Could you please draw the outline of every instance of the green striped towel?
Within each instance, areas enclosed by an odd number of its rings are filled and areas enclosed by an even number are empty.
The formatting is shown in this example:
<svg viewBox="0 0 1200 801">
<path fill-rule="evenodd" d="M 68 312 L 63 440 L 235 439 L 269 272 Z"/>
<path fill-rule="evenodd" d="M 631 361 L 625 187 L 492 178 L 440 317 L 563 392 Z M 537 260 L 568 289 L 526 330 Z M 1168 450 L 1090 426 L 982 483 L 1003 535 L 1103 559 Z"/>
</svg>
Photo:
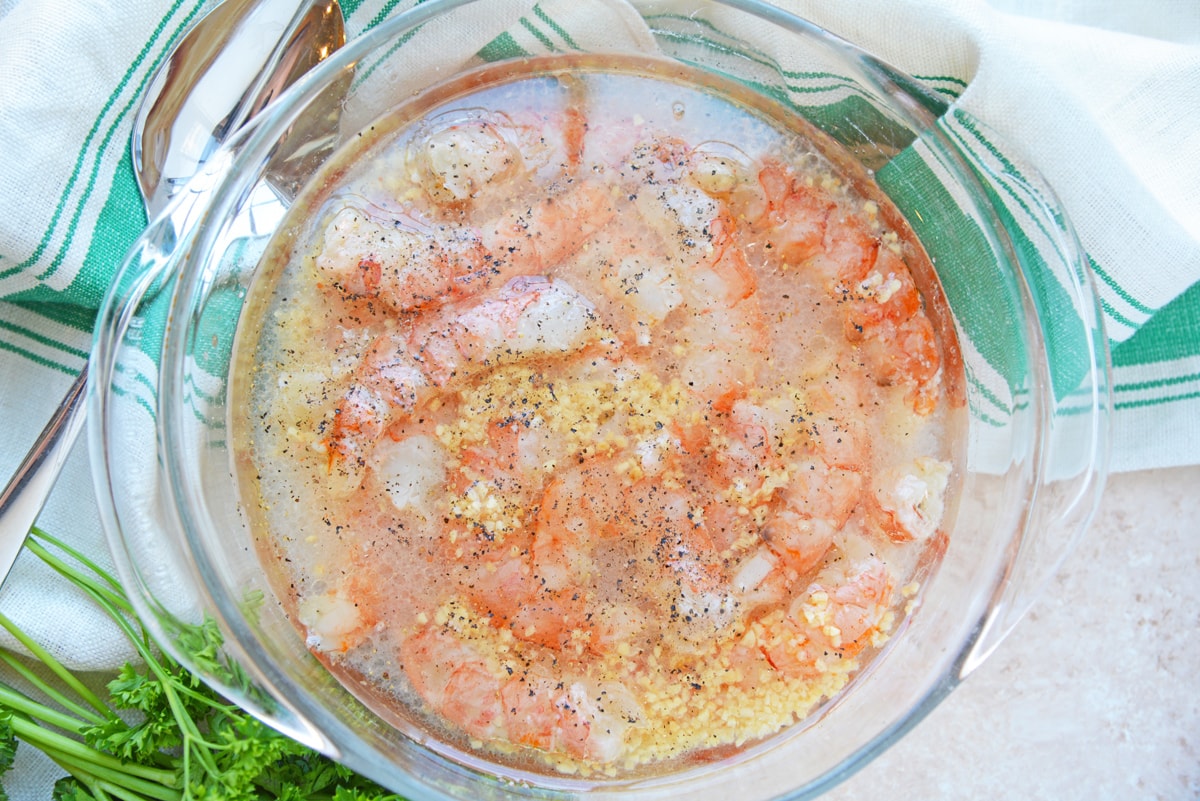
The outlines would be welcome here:
<svg viewBox="0 0 1200 801">
<path fill-rule="evenodd" d="M 1127 470 L 1200 463 L 1200 5 L 1138 3 L 1136 14 L 1119 5 L 1059 0 L 1050 12 L 1032 0 L 781 0 L 780 5 L 808 17 L 918 77 L 952 104 L 945 127 L 965 148 L 1003 167 L 1013 156 L 1036 167 L 1055 189 L 1079 233 L 1097 282 L 1113 357 L 1115 398 L 1113 468 Z M 63 0 L 0 0 L 0 347 L 0 474 L 10 475 L 86 358 L 95 311 L 111 275 L 146 223 L 129 156 L 130 127 L 139 97 L 175 41 L 212 4 L 212 0 L 119 0 L 82 4 Z M 0 606 L 70 665 L 106 667 L 124 659 L 117 636 L 78 614 L 78 605 L 31 560 L 22 559 L 0 593 Z M 482 58 L 579 48 L 581 33 L 571 28 L 569 0 L 529 1 L 529 9 L 501 36 L 478 41 Z M 86 455 L 78 447 L 41 522 L 99 556 L 106 554 L 95 513 Z M 342 0 L 352 37 L 413 4 L 415 0 Z M 817 97 L 841 92 L 838 75 L 789 75 L 788 93 Z M 1023 188 L 1013 185 L 1005 202 L 1020 210 Z M 720 30 L 695 45 L 721 49 Z M 1002 342 L 990 362 L 1003 362 Z"/>
<path fill-rule="evenodd" d="M 1113 356 L 1116 398 L 1114 468 L 1125 470 L 1200 462 L 1200 145 L 1194 118 L 1200 101 L 1200 10 L 1139 5 L 1137 15 L 1080 1 L 1055 3 L 1055 19 L 1036 18 L 1041 6 L 948 0 L 842 0 L 837 3 L 783 3 L 917 76 L 953 105 L 944 125 L 961 146 L 1003 170 L 1014 155 L 1035 166 L 1054 186 L 1079 232 L 1097 282 Z M 6 148 L 0 172 L 0 411 L 15 424 L 0 430 L 0 470 L 11 472 L 85 358 L 96 306 L 116 265 L 146 224 L 127 151 L 131 119 L 142 90 L 172 44 L 211 4 L 211 0 L 124 0 L 59 8 L 60 0 L 0 0 L 0 116 Z M 124 658 L 117 636 L 78 611 L 81 606 L 28 560 L 22 560 L 0 594 L 0 606 L 73 667 L 106 667 Z M 584 41 L 570 23 L 570 0 L 547 0 L 519 17 L 504 35 L 475 41 L 483 58 L 578 48 Z M 93 504 L 89 468 L 80 447 L 41 521 L 99 556 L 105 553 Z M 835 103 L 844 87 L 837 75 L 789 75 L 786 90 L 794 102 Z M 343 5 L 351 37 L 414 3 L 348 0 Z M 1004 342 L 984 335 L 976 339 L 1002 373 Z M 687 44 L 717 53 L 728 44 L 715 29 Z M 1002 200 L 1018 214 L 1029 197 L 1028 188 L 1013 183 Z M 1014 399 L 995 398 L 998 413 Z"/>
</svg>

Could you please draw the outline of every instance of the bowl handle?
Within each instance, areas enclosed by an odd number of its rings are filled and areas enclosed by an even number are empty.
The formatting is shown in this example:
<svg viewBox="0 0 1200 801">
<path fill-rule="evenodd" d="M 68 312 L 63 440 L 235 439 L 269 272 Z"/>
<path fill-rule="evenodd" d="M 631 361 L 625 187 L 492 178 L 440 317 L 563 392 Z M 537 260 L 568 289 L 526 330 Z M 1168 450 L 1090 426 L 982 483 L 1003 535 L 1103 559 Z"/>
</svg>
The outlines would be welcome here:
<svg viewBox="0 0 1200 801">
<path fill-rule="evenodd" d="M 973 646 L 960 665 L 963 678 L 992 653 L 1043 592 L 1092 519 L 1101 498 L 1107 472 L 1110 446 L 1111 364 L 1099 298 L 1086 255 L 1055 194 L 1036 171 L 1019 165 L 1011 148 L 983 124 L 957 107 L 938 123 L 957 143 L 980 181 L 1004 231 L 1036 312 L 1044 356 L 1033 379 L 1045 391 L 1031 393 L 1044 399 L 1040 411 L 1042 433 L 1036 447 L 1026 515 L 1020 533 L 1011 546 L 1007 570 L 995 588 L 992 603 Z"/>
</svg>

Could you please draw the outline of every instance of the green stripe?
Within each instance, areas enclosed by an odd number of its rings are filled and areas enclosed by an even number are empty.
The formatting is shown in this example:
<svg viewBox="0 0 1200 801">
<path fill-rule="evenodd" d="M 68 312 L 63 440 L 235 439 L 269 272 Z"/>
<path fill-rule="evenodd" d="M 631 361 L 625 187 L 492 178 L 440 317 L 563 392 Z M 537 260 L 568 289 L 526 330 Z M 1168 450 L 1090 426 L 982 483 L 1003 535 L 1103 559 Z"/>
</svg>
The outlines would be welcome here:
<svg viewBox="0 0 1200 801">
<path fill-rule="evenodd" d="M 519 23 L 550 52 L 557 52 L 558 48 L 554 44 L 552 40 L 544 34 L 530 21 L 525 17 L 520 17 Z"/>
<path fill-rule="evenodd" d="M 364 70 L 360 70 L 355 73 L 352 83 L 352 90 L 355 90 L 368 80 L 375 70 L 388 60 L 401 48 L 406 44 L 427 24 L 423 23 L 404 34 L 398 41 L 373 63 Z M 377 19 L 372 21 L 371 26 L 376 24 Z M 394 4 L 397 0 L 389 0 Z"/>
<path fill-rule="evenodd" d="M 111 124 L 102 141 L 87 182 L 85 190 L 78 202 L 64 241 L 50 267 L 39 279 L 44 280 L 54 273 L 64 260 L 77 232 L 77 224 L 95 187 L 102 165 L 102 156 L 108 148 L 123 122 L 130 112 L 139 106 L 146 88 L 157 73 L 159 67 L 169 54 L 170 49 L 165 49 L 152 63 L 128 101 Z M 184 26 L 201 7 L 197 6 L 184 22 Z M 144 56 L 139 55 L 139 61 Z M 126 83 L 123 78 L 122 86 Z"/>
<path fill-rule="evenodd" d="M 144 207 L 132 166 L 132 156 L 126 148 L 116 167 L 108 197 L 98 215 L 90 244 L 83 261 L 83 267 L 69 286 L 62 290 L 54 290 L 44 285 L 35 286 L 10 298 L 48 318 L 58 320 L 84 331 L 92 331 L 96 312 L 107 290 L 110 281 L 145 228 L 147 221 Z"/>
<path fill-rule="evenodd" d="M 512 58 L 523 58 L 532 54 L 520 46 L 516 40 L 507 31 L 498 36 L 481 49 L 477 54 L 481 60 L 488 62 L 494 62 Z"/>
<path fill-rule="evenodd" d="M 116 384 L 112 384 L 107 389 L 117 397 L 132 397 L 138 405 L 144 409 L 150 416 L 151 420 L 157 420 L 156 412 L 152 406 L 141 396 L 130 392 Z"/>
<path fill-rule="evenodd" d="M 358 10 L 362 6 L 363 0 L 343 0 L 340 4 L 344 19 L 348 21 Z"/>
<path fill-rule="evenodd" d="M 1112 349 L 1112 359 L 1114 367 L 1129 367 L 1149 363 L 1170 361 L 1200 355 L 1200 282 L 1197 282 L 1161 309 L 1142 325 L 1135 334 Z"/>
<path fill-rule="evenodd" d="M 119 373 L 126 376 L 134 383 L 140 384 L 148 390 L 151 397 L 157 397 L 157 388 L 156 381 L 139 370 L 135 368 L 127 366 L 118 361 L 114 366 L 114 370 Z"/>
<path fill-rule="evenodd" d="M 1095 413 L 1096 410 L 1092 405 L 1086 406 L 1059 407 L 1054 410 L 1055 418 L 1071 417 L 1075 417 L 1086 414 L 1090 415 Z M 1115 404 L 1113 409 L 1117 408 Z"/>
<path fill-rule="evenodd" d="M 20 308 L 27 313 L 32 314 L 59 325 L 71 328 L 81 332 L 90 334 L 93 330 L 96 313 L 96 308 L 83 308 L 74 304 L 61 302 L 61 297 L 56 295 L 48 302 L 27 302 L 23 299 L 9 298 L 4 300 Z"/>
<path fill-rule="evenodd" d="M 1024 227 L 1018 223 L 1010 207 L 996 191 L 997 186 L 1016 202 L 1034 224 L 1052 244 L 1054 253 L 1064 265 L 1073 266 L 1059 248 L 1058 238 L 1052 235 L 1043 223 L 1044 215 L 1034 213 L 1003 178 L 987 171 L 996 181 L 987 181 L 987 175 L 983 175 L 985 192 L 993 199 L 993 206 L 1004 227 L 1008 232 L 1022 270 L 1027 278 L 1044 332 L 1055 397 L 1061 399 L 1077 387 L 1092 365 L 1092 355 L 1084 333 L 1086 328 L 1070 296 L 1047 261 L 1042 251 L 1028 236 Z M 968 115 L 957 109 L 953 118 L 967 131 L 995 158 L 1000 162 L 1008 176 L 1017 181 L 1035 197 L 1040 197 L 1027 183 L 1018 169 L 987 139 Z M 974 149 L 950 126 L 943 126 L 972 154 Z M 979 166 L 972 169 L 987 170 L 980 159 L 974 159 Z"/>
<path fill-rule="evenodd" d="M 372 29 L 388 18 L 396 6 L 400 4 L 401 0 L 387 0 L 381 9 L 365 26 L 364 31 Z"/>
<path fill-rule="evenodd" d="M 1153 314 L 1154 310 L 1144 304 L 1133 296 L 1113 278 L 1089 255 L 1088 260 L 1091 270 L 1120 298 L 1136 310 L 1148 315 Z"/>
<path fill-rule="evenodd" d="M 39 261 L 49 246 L 50 239 L 57 228 L 74 188 L 83 170 L 92 142 L 100 130 L 102 122 L 115 104 L 148 54 L 152 49 L 166 27 L 168 20 L 175 15 L 184 0 L 174 0 L 169 12 L 159 22 L 150 39 L 138 54 L 102 107 L 86 137 L 77 156 L 74 167 L 52 215 L 50 224 L 33 253 L 27 260 L 0 273 L 0 278 L 13 274 Z M 179 36 L 204 4 L 200 0 L 172 35 L 172 39 Z M 111 138 L 110 134 L 94 156 L 98 164 Z M 139 96 L 141 90 L 155 70 L 151 68 L 139 86 Z M 62 253 L 60 249 L 60 254 L 55 260 L 50 273 L 61 263 Z M 154 61 L 154 68 L 165 56 L 165 51 Z"/>
<path fill-rule="evenodd" d="M 660 30 L 652 28 L 651 32 L 656 38 L 660 35 L 701 44 L 724 53 L 730 53 L 770 68 L 778 74 L 788 78 L 799 79 L 830 79 L 854 86 L 855 82 L 847 76 L 824 71 L 791 71 L 782 69 L 776 60 L 764 51 L 751 47 L 745 42 L 716 27 L 709 21 L 705 19 L 673 14 L 646 15 L 645 20 L 649 26 L 651 21 L 668 20 L 701 27 L 736 45 L 720 44 L 714 40 L 697 34 L 691 34 L 664 29 Z"/>
<path fill-rule="evenodd" d="M 34 363 L 44 367 L 56 370 L 71 376 L 77 376 L 79 373 L 79 369 L 69 367 L 4 341 L 0 340 L 0 350 L 4 350 L 18 355 Z"/>
<path fill-rule="evenodd" d="M 923 82 L 937 82 L 953 84 L 964 89 L 968 87 L 968 82 L 955 76 L 945 75 L 922 75 L 914 74 L 912 77 Z"/>
<path fill-rule="evenodd" d="M 34 331 L 0 319 L 0 329 L 4 329 L 51 348 L 84 359 L 88 358 L 88 352 L 68 345 Z"/>
<path fill-rule="evenodd" d="M 934 86 L 932 90 L 943 95 L 953 101 L 957 100 L 960 96 L 960 93 L 952 89 Z"/>
<path fill-rule="evenodd" d="M 566 30 L 545 13 L 541 6 L 537 5 L 533 10 L 535 15 L 549 27 L 566 43 L 568 47 L 577 51 L 581 49 Z"/>
<path fill-rule="evenodd" d="M 814 94 L 840 90 L 847 90 L 861 96 L 866 96 L 856 81 L 845 75 L 823 71 L 806 71 L 786 70 L 770 55 L 728 35 L 705 20 L 675 15 L 656 15 L 645 19 L 677 21 L 704 28 L 735 44 L 722 43 L 701 34 L 667 29 L 652 29 L 652 33 L 661 44 L 664 40 L 698 47 L 720 56 L 729 56 L 764 67 L 774 74 L 785 78 L 780 84 L 793 94 Z M 765 84 L 749 79 L 735 72 L 716 71 L 746 85 L 761 89 Z M 788 82 L 789 80 L 826 81 L 823 86 L 803 86 Z M 712 69 L 711 65 L 702 64 L 676 56 L 685 62 L 697 66 Z M 911 133 L 906 140 L 906 145 L 912 138 Z M 791 105 L 790 98 L 783 99 Z"/>
<path fill-rule="evenodd" d="M 219 416 L 214 418 L 206 414 L 194 401 L 194 397 L 185 399 L 192 413 L 192 416 L 207 429 L 212 430 L 225 430 L 225 425 Z"/>
<path fill-rule="evenodd" d="M 199 399 L 209 406 L 216 406 L 225 404 L 225 397 L 222 390 L 218 390 L 221 394 L 212 394 L 202 390 L 189 375 L 185 381 L 185 386 L 190 390 L 188 397 Z"/>
<path fill-rule="evenodd" d="M 751 51 L 732 48 L 701 34 L 656 28 L 653 32 L 663 49 L 676 60 L 728 78 L 776 100 L 807 119 L 839 143 L 857 152 L 867 168 L 879 169 L 889 161 L 894 153 L 906 148 L 914 138 L 913 133 L 880 112 L 849 78 L 826 72 L 802 72 L 782 70 L 774 61 L 764 56 L 755 57 Z M 746 61 L 762 67 L 773 76 L 788 76 L 791 80 L 817 78 L 828 81 L 822 85 L 802 85 L 786 80 L 768 83 L 747 77 L 744 73 Z M 799 96 L 822 94 L 844 90 L 849 96 L 836 101 L 822 103 L 818 98 L 810 104 L 800 104 Z M 873 159 L 863 148 L 873 148 L 879 155 Z"/>
<path fill-rule="evenodd" d="M 966 374 L 969 383 L 976 388 L 980 395 L 986 399 L 999 410 L 1011 415 L 1012 411 L 1005 402 L 993 393 L 976 375 L 973 371 L 968 370 Z"/>
<path fill-rule="evenodd" d="M 1191 382 L 1200 381 L 1200 373 L 1193 373 L 1185 375 L 1175 376 L 1159 379 L 1113 385 L 1114 392 L 1131 392 L 1159 388 Z"/>
<path fill-rule="evenodd" d="M 84 268 L 71 288 L 88 300 L 94 298 L 96 303 L 87 305 L 98 308 L 112 278 L 145 229 L 148 222 L 146 209 L 138 185 L 129 148 L 124 148 L 122 157 L 117 163 L 108 197 L 97 217 L 96 226 L 83 263 Z"/>
<path fill-rule="evenodd" d="M 862 93 L 856 83 L 849 77 L 826 72 L 798 71 L 784 70 L 768 55 L 752 49 L 748 50 L 721 43 L 709 38 L 694 34 L 663 29 L 655 29 L 653 33 L 658 41 L 666 40 L 699 47 L 717 54 L 733 56 L 741 60 L 746 60 L 767 68 L 783 78 L 795 80 L 823 80 L 833 82 L 823 87 L 814 88 L 794 86 L 784 81 L 788 88 L 799 93 L 804 92 L 826 91 L 843 88 Z"/>
<path fill-rule="evenodd" d="M 980 422 L 993 428 L 1003 428 L 1008 425 L 1008 421 L 1004 421 L 998 420 L 980 411 L 976 410 L 976 412 L 972 417 L 973 420 Z"/>
<path fill-rule="evenodd" d="M 1024 178 L 1021 172 L 979 129 L 974 119 L 961 110 L 956 109 L 954 113 L 955 120 L 966 130 L 995 158 L 1000 162 L 1003 169 L 1003 175 L 992 174 L 996 182 L 1004 191 L 1024 212 L 1049 241 L 1060 261 L 1066 264 L 1068 260 L 1066 255 L 1059 247 L 1059 237 L 1052 235 L 1043 223 L 1044 215 L 1035 213 L 1004 178 L 1010 177 L 1018 182 L 1029 194 L 1042 202 L 1048 210 L 1054 208 Z M 945 126 L 945 130 L 949 131 L 963 146 L 966 151 L 974 157 L 974 151 L 964 137 L 951 126 Z M 1055 221 L 1061 228 L 1062 220 L 1056 217 Z M 982 165 L 984 160 L 975 158 L 978 163 Z"/>
<path fill-rule="evenodd" d="M 1113 408 L 1118 411 L 1128 409 L 1137 409 L 1163 405 L 1165 404 L 1200 399 L 1200 391 L 1194 391 L 1192 392 L 1170 396 L 1164 396 L 1155 398 L 1124 402 L 1119 402 L 1115 403 Z"/>
<path fill-rule="evenodd" d="M 1130 328 L 1137 329 L 1138 325 L 1117 311 L 1107 300 L 1100 298 L 1100 304 L 1102 309 L 1106 316 L 1118 323 Z"/>
</svg>

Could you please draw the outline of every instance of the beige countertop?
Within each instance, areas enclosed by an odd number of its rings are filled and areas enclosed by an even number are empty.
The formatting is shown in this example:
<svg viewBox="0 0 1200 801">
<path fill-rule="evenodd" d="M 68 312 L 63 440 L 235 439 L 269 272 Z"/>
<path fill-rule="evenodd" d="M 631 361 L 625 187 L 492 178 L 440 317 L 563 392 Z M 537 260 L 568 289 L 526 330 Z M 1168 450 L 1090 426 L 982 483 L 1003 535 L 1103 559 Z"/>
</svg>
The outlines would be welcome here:
<svg viewBox="0 0 1200 801">
<path fill-rule="evenodd" d="M 1045 595 L 985 664 L 895 746 L 825 797 L 829 801 L 888 798 L 1086 801 L 1117 799 L 1196 801 L 1200 796 L 1200 525 L 1200 467 L 1113 475 L 1096 520 Z M 16 772 L 4 782 L 13 801 L 49 801 L 50 793 L 39 754 L 22 748 Z"/>
<path fill-rule="evenodd" d="M 830 801 L 885 798 L 1092 801 L 1098 799 L 1160 799 L 1197 801 L 1200 791 L 1200 467 L 1112 475 L 1096 519 L 1042 598 L 986 663 L 895 746 L 825 797 Z"/>
</svg>

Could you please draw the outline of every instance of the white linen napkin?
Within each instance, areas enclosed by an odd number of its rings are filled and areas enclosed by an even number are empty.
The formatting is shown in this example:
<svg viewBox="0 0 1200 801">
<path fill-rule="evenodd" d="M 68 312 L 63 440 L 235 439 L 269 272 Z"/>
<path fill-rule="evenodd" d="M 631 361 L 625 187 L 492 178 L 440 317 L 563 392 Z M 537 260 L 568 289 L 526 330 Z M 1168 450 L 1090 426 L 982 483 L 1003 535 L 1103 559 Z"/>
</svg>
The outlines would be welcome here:
<svg viewBox="0 0 1200 801">
<path fill-rule="evenodd" d="M 1113 468 L 1123 470 L 1200 463 L 1200 5 L 1190 0 L 1153 0 L 1132 5 L 1120 0 L 1060 0 L 1050 6 L 1031 0 L 778 0 L 777 4 L 828 28 L 925 81 L 985 124 L 1053 186 L 1078 231 L 1096 277 L 1113 354 L 1115 395 Z M 111 274 L 146 223 L 127 152 L 132 118 L 144 86 L 173 43 L 213 0 L 0 0 L 0 272 L 0 438 L 0 479 L 10 475 L 86 358 L 95 310 Z M 119 637 L 27 553 L 0 591 L 0 608 L 72 668 L 109 669 L 130 656 Z M 40 523 L 107 563 L 84 446 L 77 447 Z M 564 29 L 553 12 L 567 5 L 547 2 L 516 29 L 515 44 L 532 51 L 560 44 Z M 412 0 L 345 0 L 343 7 L 350 37 L 413 4 Z"/>
</svg>

